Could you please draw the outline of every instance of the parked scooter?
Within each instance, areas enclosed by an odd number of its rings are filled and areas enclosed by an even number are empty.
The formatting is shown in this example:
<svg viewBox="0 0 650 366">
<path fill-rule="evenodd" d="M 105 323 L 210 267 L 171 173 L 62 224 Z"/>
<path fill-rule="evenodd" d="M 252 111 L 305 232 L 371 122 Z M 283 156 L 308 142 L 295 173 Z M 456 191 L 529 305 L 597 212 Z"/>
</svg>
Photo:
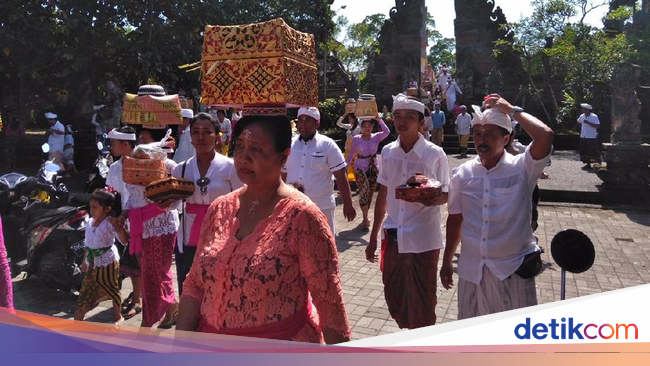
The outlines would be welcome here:
<svg viewBox="0 0 650 366">
<path fill-rule="evenodd" d="M 81 207 L 64 206 L 56 209 L 37 210 L 29 214 L 27 224 L 21 230 L 21 234 L 26 240 L 26 247 L 27 255 L 25 259 L 13 266 L 12 270 L 16 273 L 26 272 L 28 280 L 33 274 L 50 287 L 61 290 L 80 290 L 83 277 L 81 266 L 84 259 L 84 234 L 86 220 L 88 216 L 86 211 Z"/>
<path fill-rule="evenodd" d="M 97 141 L 98 156 L 89 175 L 88 181 L 85 184 L 84 193 L 91 193 L 96 189 L 104 188 L 106 185 L 106 180 L 110 165 L 112 162 L 112 158 L 110 154 L 110 149 L 105 143 L 108 138 L 108 134 L 103 134 L 103 141 Z"/>
<path fill-rule="evenodd" d="M 66 186 L 61 181 L 61 177 L 56 174 L 60 170 L 60 166 L 50 161 L 45 161 L 35 175 L 31 177 L 15 172 L 10 173 L 0 176 L 0 215 L 5 216 L 12 215 L 24 216 L 24 212 L 34 208 L 54 208 L 67 204 L 69 197 L 69 193 Z M 45 153 L 49 151 L 49 145 L 44 144 L 42 148 Z"/>
<path fill-rule="evenodd" d="M 45 161 L 35 176 L 30 177 L 17 173 L 9 173 L 0 177 L 0 213 L 7 252 L 14 277 L 24 271 L 30 276 L 35 274 L 54 288 L 68 290 L 80 287 L 82 278 L 80 268 L 81 260 L 72 248 L 73 244 L 83 240 L 85 212 L 82 207 L 62 206 L 68 202 L 69 193 L 57 174 L 60 166 L 49 161 Z M 43 147 L 43 153 L 49 152 L 49 147 L 46 143 Z"/>
</svg>

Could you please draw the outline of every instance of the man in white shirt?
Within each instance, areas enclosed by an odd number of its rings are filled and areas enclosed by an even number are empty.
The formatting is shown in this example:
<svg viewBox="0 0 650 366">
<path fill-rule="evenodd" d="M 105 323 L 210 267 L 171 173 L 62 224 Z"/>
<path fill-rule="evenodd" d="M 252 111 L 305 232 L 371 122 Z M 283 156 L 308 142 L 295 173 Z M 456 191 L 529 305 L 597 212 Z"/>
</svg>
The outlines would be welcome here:
<svg viewBox="0 0 650 366">
<path fill-rule="evenodd" d="M 467 156 L 468 145 L 470 134 L 472 116 L 467 113 L 467 107 L 463 105 L 459 108 L 461 108 L 461 113 L 457 116 L 455 121 L 456 127 L 456 131 L 459 137 L 461 152 L 460 158 L 466 158 Z"/>
<path fill-rule="evenodd" d="M 49 149 L 48 160 L 49 160 L 56 164 L 61 164 L 63 159 L 63 154 L 65 138 L 65 129 L 62 123 L 57 120 L 57 115 L 53 113 L 49 112 L 44 115 L 47 120 L 50 127 L 48 131 L 48 141 Z"/>
<path fill-rule="evenodd" d="M 195 155 L 195 150 L 193 146 L 191 141 L 190 124 L 191 119 L 194 117 L 194 113 L 192 109 L 181 109 L 183 120 L 179 133 L 179 142 L 174 155 L 173 159 L 176 163 L 180 163 L 190 158 Z"/>
<path fill-rule="evenodd" d="M 230 139 L 232 131 L 231 121 L 225 117 L 225 110 L 218 110 L 217 113 L 218 120 L 220 125 L 221 135 L 222 150 L 221 152 L 224 156 L 228 156 L 229 147 Z"/>
<path fill-rule="evenodd" d="M 462 92 L 457 84 L 453 79 L 449 79 L 445 89 L 447 112 L 451 112 L 455 106 L 457 95 L 456 97 L 456 93 L 461 94 L 462 96 Z"/>
<path fill-rule="evenodd" d="M 318 133 L 317 129 L 320 123 L 320 111 L 314 107 L 308 108 L 300 108 L 298 114 L 297 127 L 299 134 L 292 142 L 291 153 L 285 164 L 284 173 L 285 181 L 290 184 L 296 182 L 304 186 L 306 195 L 317 205 L 327 218 L 334 235 L 336 235 L 334 224 L 334 213 L 336 205 L 333 191 L 334 185 L 334 179 L 336 179 L 338 189 L 343 199 L 343 210 L 345 218 L 349 221 L 355 220 L 356 212 L 353 206 L 346 170 L 347 165 L 341 151 L 332 139 Z"/>
<path fill-rule="evenodd" d="M 126 126 L 109 131 L 108 136 L 112 155 L 121 158 L 110 166 L 106 179 L 106 185 L 112 187 L 116 192 L 120 194 L 121 208 L 124 209 L 129 196 L 129 192 L 126 188 L 122 172 L 124 156 L 131 156 L 133 150 L 136 144 L 136 136 L 135 131 L 132 127 Z M 128 297 L 132 300 L 126 302 L 129 304 L 123 313 L 124 319 L 129 319 L 139 313 L 142 306 L 142 293 L 140 271 L 140 267 L 135 256 L 130 254 L 128 250 L 120 250 L 121 255 L 120 262 L 120 273 L 131 278 L 133 289 L 133 293 Z"/>
<path fill-rule="evenodd" d="M 434 325 L 436 321 L 437 264 L 443 243 L 440 205 L 447 203 L 447 189 L 449 181 L 449 170 L 447 158 L 442 148 L 424 139 L 419 130 L 424 123 L 424 105 L 418 100 L 400 94 L 394 97 L 393 106 L 394 124 L 399 138 L 383 148 L 381 154 L 380 173 L 378 177 L 380 188 L 375 208 L 373 225 L 369 243 L 366 249 L 366 259 L 373 263 L 378 259 L 376 253 L 379 230 L 383 227 L 382 256 L 382 277 L 386 302 L 390 313 L 400 328 L 412 329 L 427 326 Z M 413 199 L 396 199 L 395 189 L 400 186 L 406 184 L 418 174 L 439 182 L 442 188 L 441 192 L 433 197 Z M 388 214 L 384 222 L 384 216 Z"/>
<path fill-rule="evenodd" d="M 592 112 L 592 106 L 584 102 L 581 106 L 583 112 L 577 120 L 581 125 L 580 144 L 580 157 L 582 162 L 586 164 L 582 169 L 589 169 L 591 163 L 599 162 L 601 161 L 600 156 L 597 137 L 598 137 L 598 128 L 600 124 L 598 116 Z"/>
<path fill-rule="evenodd" d="M 537 304 L 534 276 L 541 270 L 540 250 L 533 235 L 531 226 L 532 204 L 531 196 L 538 178 L 550 158 L 554 134 L 552 130 L 538 119 L 524 112 L 496 94 L 490 94 L 484 104 L 487 109 L 484 113 L 475 105 L 475 115 L 472 121 L 473 137 L 478 156 L 460 166 L 452 177 L 449 187 L 449 195 L 447 227 L 447 242 L 440 274 L 442 284 L 447 290 L 453 286 L 453 261 L 457 246 L 463 240 L 458 265 L 458 320 L 529 306 Z M 504 152 L 512 130 L 511 118 L 515 119 L 533 140 L 524 153 L 514 156 Z"/>
</svg>

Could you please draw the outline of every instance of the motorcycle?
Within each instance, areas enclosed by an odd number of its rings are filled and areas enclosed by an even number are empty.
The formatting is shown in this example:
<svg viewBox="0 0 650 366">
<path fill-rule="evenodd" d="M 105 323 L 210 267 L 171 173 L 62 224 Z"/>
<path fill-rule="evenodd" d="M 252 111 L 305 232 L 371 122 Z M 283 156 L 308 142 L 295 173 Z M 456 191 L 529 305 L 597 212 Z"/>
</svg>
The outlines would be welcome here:
<svg viewBox="0 0 650 366">
<path fill-rule="evenodd" d="M 44 161 L 36 175 L 31 177 L 15 172 L 10 173 L 0 176 L 0 215 L 5 216 L 14 214 L 22 217 L 24 212 L 37 206 L 41 208 L 52 208 L 59 207 L 67 203 L 69 198 L 69 193 L 66 186 L 61 181 L 62 178 L 56 173 L 60 170 L 60 166 L 50 161 Z M 49 145 L 44 144 L 42 148 L 43 152 L 49 152 Z"/>
<path fill-rule="evenodd" d="M 97 141 L 98 156 L 94 163 L 88 179 L 85 184 L 84 193 L 91 193 L 96 189 L 100 189 L 106 187 L 106 180 L 110 164 L 112 163 L 112 159 L 109 147 L 105 143 L 108 137 L 108 134 L 103 134 L 103 141 Z"/>
<path fill-rule="evenodd" d="M 61 166 L 50 161 L 45 161 L 35 176 L 30 177 L 17 173 L 9 173 L 0 177 L 0 214 L 2 221 L 7 252 L 13 278 L 25 270 L 29 279 L 34 274 L 53 287 L 60 289 L 80 288 L 82 278 L 80 268 L 81 262 L 71 246 L 80 241 L 83 243 L 84 218 L 86 214 L 82 207 L 62 206 L 68 203 L 69 192 L 57 174 Z M 49 147 L 46 143 L 42 148 L 45 153 L 49 152 Z"/>
<path fill-rule="evenodd" d="M 86 220 L 89 216 L 83 207 L 62 206 L 56 209 L 46 209 L 34 211 L 28 215 L 27 224 L 20 230 L 21 234 L 26 240 L 27 255 L 25 260 L 16 264 L 12 269 L 15 273 L 26 272 L 26 280 L 35 275 L 48 286 L 60 290 L 80 290 L 83 278 L 81 268 L 84 258 L 84 236 Z"/>
</svg>

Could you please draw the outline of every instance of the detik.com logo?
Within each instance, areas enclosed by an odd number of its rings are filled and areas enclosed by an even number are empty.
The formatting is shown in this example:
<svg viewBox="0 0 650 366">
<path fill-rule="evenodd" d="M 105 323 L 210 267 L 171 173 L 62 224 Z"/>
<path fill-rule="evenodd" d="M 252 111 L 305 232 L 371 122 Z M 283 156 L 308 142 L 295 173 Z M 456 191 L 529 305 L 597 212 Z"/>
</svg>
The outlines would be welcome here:
<svg viewBox="0 0 650 366">
<path fill-rule="evenodd" d="M 530 339 L 532 338 L 540 340 L 549 337 L 552 339 L 597 339 L 595 338 L 610 339 L 614 337 L 617 339 L 632 339 L 627 337 L 634 337 L 633 339 L 638 339 L 638 327 L 634 324 L 604 324 L 600 325 L 594 324 L 588 324 L 583 327 L 583 323 L 574 323 L 574 319 L 570 317 L 567 322 L 567 318 L 562 318 L 560 323 L 555 319 L 551 319 L 550 324 L 538 323 L 531 325 L 531 319 L 527 317 L 525 322 L 517 325 L 514 330 L 515 336 L 519 339 Z"/>
</svg>

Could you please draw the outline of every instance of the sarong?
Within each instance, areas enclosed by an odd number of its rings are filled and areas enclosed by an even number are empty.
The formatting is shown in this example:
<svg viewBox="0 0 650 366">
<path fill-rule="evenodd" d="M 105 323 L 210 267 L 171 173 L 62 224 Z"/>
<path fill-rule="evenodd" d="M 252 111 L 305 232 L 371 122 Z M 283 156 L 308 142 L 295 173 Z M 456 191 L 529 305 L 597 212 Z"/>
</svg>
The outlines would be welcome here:
<svg viewBox="0 0 650 366">
<path fill-rule="evenodd" d="M 14 306 L 13 301 L 13 292 L 11 272 L 10 266 L 9 266 L 6 248 L 4 242 L 3 230 L 2 225 L 2 220 L 0 220 L 0 307 L 3 307 L 13 309 Z"/>
<path fill-rule="evenodd" d="M 154 236 L 142 239 L 142 251 L 137 256 L 141 269 L 141 273 L 143 292 L 143 326 L 150 327 L 162 319 L 171 306 L 175 303 L 175 297 L 171 264 L 172 266 L 172 257 L 176 240 L 176 233 L 159 236 Z"/>
<path fill-rule="evenodd" d="M 90 269 L 87 271 L 82 283 L 82 287 L 79 294 L 76 310 L 86 313 L 95 307 L 108 296 L 114 304 L 120 305 L 122 301 L 119 286 L 119 278 L 120 266 L 117 261 L 105 267 L 95 267 L 91 265 Z"/>
<path fill-rule="evenodd" d="M 373 194 L 376 190 L 378 171 L 375 161 L 375 155 L 366 157 L 361 155 L 357 158 L 364 159 L 369 159 L 369 169 L 365 172 L 359 169 L 355 170 L 356 177 L 359 196 L 359 205 L 362 207 L 369 206 L 371 202 Z"/>
<path fill-rule="evenodd" d="M 583 163 L 590 163 L 592 159 L 600 163 L 601 159 L 600 156 L 598 140 L 596 139 L 592 139 L 580 138 L 580 158 Z"/>
<path fill-rule="evenodd" d="M 513 273 L 510 277 L 502 281 L 487 268 L 485 265 L 482 270 L 482 277 L 479 285 L 459 278 L 458 289 L 458 320 L 511 310 L 530 306 L 537 305 L 537 301 L 535 283 L 535 278 L 524 279 Z"/>
<path fill-rule="evenodd" d="M 385 298 L 391 316 L 397 323 L 400 328 L 413 329 L 433 325 L 436 321 L 435 307 L 437 300 L 436 292 L 437 288 L 437 269 L 440 250 L 438 249 L 420 253 L 399 253 L 398 250 L 396 229 L 385 230 L 386 240 L 382 244 L 382 255 L 383 269 L 382 278 L 384 285 Z"/>
</svg>

